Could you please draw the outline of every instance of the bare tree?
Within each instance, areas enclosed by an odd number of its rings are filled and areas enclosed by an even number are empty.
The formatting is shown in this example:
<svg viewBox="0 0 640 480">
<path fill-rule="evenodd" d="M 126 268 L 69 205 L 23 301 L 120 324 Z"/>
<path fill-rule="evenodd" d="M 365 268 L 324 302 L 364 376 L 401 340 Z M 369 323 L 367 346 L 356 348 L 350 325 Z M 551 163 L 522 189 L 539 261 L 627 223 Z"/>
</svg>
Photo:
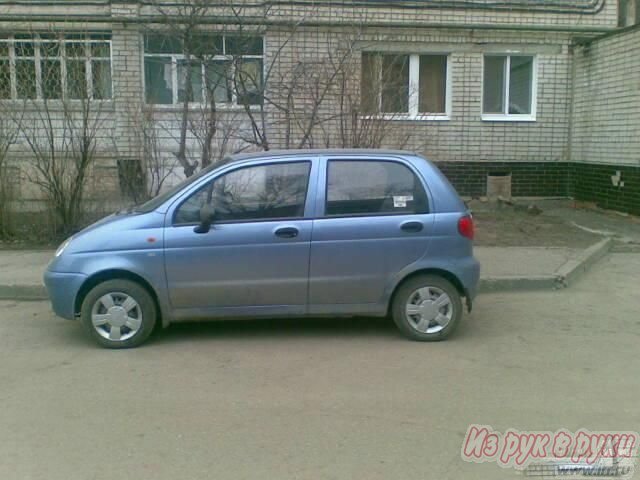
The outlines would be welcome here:
<svg viewBox="0 0 640 480">
<path fill-rule="evenodd" d="M 67 44 L 67 61 L 66 76 L 61 75 L 59 59 L 48 60 L 48 49 L 58 49 L 59 45 L 53 42 L 41 47 L 44 59 L 41 63 L 42 73 L 38 82 L 29 70 L 16 71 L 16 75 L 25 74 L 15 81 L 24 90 L 18 93 L 22 100 L 22 107 L 13 112 L 24 117 L 19 129 L 20 137 L 28 147 L 32 160 L 26 170 L 26 177 L 41 191 L 54 213 L 53 226 L 55 234 L 69 234 L 82 226 L 85 219 L 87 184 L 95 164 L 98 139 L 106 120 L 103 109 L 101 86 L 100 71 L 96 68 L 92 83 L 87 82 L 85 66 L 90 44 L 81 39 L 74 43 Z"/>
<path fill-rule="evenodd" d="M 8 153 L 11 146 L 15 143 L 18 133 L 18 127 L 20 123 L 20 118 L 16 119 L 12 119 L 8 116 L 0 113 L 0 239 L 4 239 L 12 237 L 14 233 L 14 224 L 13 219 L 12 204 L 16 199 L 15 185 L 19 182 L 18 174 L 18 170 L 10 167 L 8 163 Z"/>
<path fill-rule="evenodd" d="M 326 33 L 318 41 L 318 51 L 312 59 L 303 57 L 294 47 L 296 35 L 305 35 L 300 21 L 279 32 L 280 42 L 272 49 L 264 70 L 264 76 L 238 75 L 233 77 L 234 87 L 238 92 L 253 91 L 262 100 L 257 106 L 244 102 L 242 106 L 251 126 L 251 134 L 242 140 L 265 151 L 273 147 L 272 137 L 275 132 L 281 140 L 277 143 L 284 148 L 342 147 L 347 148 L 379 148 L 386 145 L 402 149 L 412 141 L 413 133 L 397 122 L 403 115 L 401 108 L 389 112 L 377 105 L 373 109 L 369 101 L 371 96 L 378 98 L 383 90 L 386 105 L 399 105 L 408 98 L 408 92 L 398 88 L 397 81 L 389 67 L 382 71 L 380 65 L 375 72 L 369 71 L 371 67 L 361 61 L 362 53 L 358 45 L 364 37 L 363 29 L 357 28 L 343 35 Z M 375 79 L 364 96 L 363 89 L 367 86 L 360 81 L 362 76 L 371 76 Z M 246 31 L 242 14 L 236 13 L 235 18 L 241 32 Z M 234 58 L 235 70 L 242 72 L 243 57 Z M 293 66 L 289 63 L 291 58 L 300 58 Z"/>
<path fill-rule="evenodd" d="M 12 237 L 15 233 L 14 214 L 13 210 L 16 197 L 16 186 L 19 182 L 19 169 L 9 166 L 9 150 L 16 141 L 22 119 L 21 115 L 13 115 L 11 104 L 5 100 L 11 98 L 11 91 L 10 64 L 7 46 L 1 46 L 0 55 L 5 58 L 0 59 L 0 239 L 6 239 Z"/>
<path fill-rule="evenodd" d="M 199 167 L 205 168 L 217 157 L 216 151 L 224 150 L 232 143 L 227 134 L 232 130 L 239 134 L 238 140 L 246 144 L 242 149 L 251 148 L 268 151 L 271 147 L 269 124 L 269 109 L 289 111 L 268 95 L 270 82 L 279 68 L 280 54 L 287 46 L 289 39 L 293 38 L 302 19 L 287 29 L 285 39 L 270 52 L 268 63 L 263 55 L 263 42 L 264 28 L 257 28 L 248 22 L 246 14 L 247 7 L 231 1 L 213 2 L 206 0 L 193 0 L 187 3 L 166 5 L 160 1 L 153 2 L 162 22 L 147 29 L 147 36 L 157 42 L 164 42 L 179 51 L 181 59 L 176 76 L 181 87 L 178 96 L 179 109 L 176 129 L 169 128 L 167 133 L 175 138 L 177 145 L 175 154 L 183 168 L 185 175 L 189 176 Z M 214 32 L 207 24 L 207 17 L 221 7 L 236 20 L 233 25 L 218 25 Z M 245 116 L 231 115 L 238 126 L 219 135 L 219 127 L 226 121 L 229 126 L 229 103 L 244 111 Z M 198 152 L 189 152 L 189 140 L 193 140 Z M 262 6 L 264 16 L 268 16 L 269 6 Z M 225 43 L 223 49 L 222 36 Z"/>
<path fill-rule="evenodd" d="M 149 31 L 150 35 L 164 37 L 167 42 L 178 42 L 181 55 L 178 77 L 180 83 L 178 120 L 166 129 L 177 141 L 176 156 L 188 177 L 198 168 L 220 160 L 218 153 L 235 143 L 235 150 L 246 149 L 269 150 L 273 148 L 357 147 L 405 146 L 413 141 L 411 132 L 394 120 L 402 117 L 401 110 L 391 114 L 385 109 L 372 110 L 362 101 L 360 77 L 371 66 L 362 64 L 360 45 L 365 37 L 364 28 L 352 28 L 348 33 L 314 32 L 318 46 L 313 59 L 298 52 L 299 39 L 311 33 L 305 26 L 306 16 L 271 30 L 269 50 L 265 54 L 260 46 L 260 58 L 250 55 L 266 30 L 255 26 L 252 17 L 247 15 L 247 6 L 231 2 L 212 3 L 206 0 L 195 0 L 190 3 L 165 5 L 158 1 L 155 6 L 164 21 Z M 221 8 L 232 15 L 234 25 L 216 26 L 215 33 L 206 25 L 208 17 Z M 383 88 L 388 103 L 397 84 L 393 72 L 386 72 L 377 79 L 376 91 Z M 234 128 L 228 128 L 230 116 L 226 106 L 231 101 L 245 115 L 233 115 Z M 217 47 L 216 37 L 225 36 L 225 48 Z M 263 14 L 267 17 L 270 7 L 265 5 Z M 396 88 L 396 95 L 408 95 Z M 292 65 L 291 58 L 299 58 L 298 62 Z M 189 152 L 190 145 L 195 146 L 195 152 Z"/>
<path fill-rule="evenodd" d="M 307 18 L 303 15 L 288 26 L 272 33 L 281 38 L 270 50 L 269 56 L 265 57 L 260 70 L 252 68 L 255 64 L 246 62 L 244 55 L 232 55 L 233 68 L 230 80 L 249 125 L 248 134 L 243 135 L 242 140 L 257 149 L 269 151 L 272 147 L 270 119 L 274 114 L 284 118 L 284 122 L 278 122 L 277 127 L 284 130 L 284 140 L 281 145 L 285 148 L 293 148 L 294 125 L 301 120 L 294 115 L 296 94 L 301 82 L 304 78 L 304 72 L 299 69 L 290 70 L 281 68 L 287 63 L 285 55 Z M 235 26 L 235 34 L 241 51 L 246 49 L 256 34 L 255 28 L 246 21 L 245 8 L 231 4 L 229 8 L 233 15 Z M 313 124 L 316 119 L 312 119 L 304 124 Z M 268 6 L 264 16 L 268 16 Z"/>
<path fill-rule="evenodd" d="M 161 129 L 156 120 L 155 113 L 152 105 L 143 106 L 133 104 L 127 110 L 127 114 L 135 139 L 135 144 L 139 146 L 141 159 L 129 160 L 125 159 L 119 160 L 119 180 L 127 197 L 136 204 L 140 203 L 156 196 L 160 193 L 168 180 L 175 174 L 179 164 L 175 156 L 166 155 L 162 146 Z M 118 151 L 118 143 L 114 140 L 113 145 L 115 151 Z"/>
<path fill-rule="evenodd" d="M 393 69 L 393 65 L 384 68 L 378 57 L 358 53 L 360 61 L 341 65 L 336 84 L 337 88 L 336 97 L 339 114 L 338 137 L 335 142 L 337 146 L 348 148 L 380 148 L 384 146 L 396 148 L 405 148 L 410 142 L 413 132 L 397 122 L 402 119 L 404 104 L 408 99 L 410 92 L 397 83 L 397 73 Z"/>
<path fill-rule="evenodd" d="M 182 167 L 185 176 L 190 177 L 199 167 L 204 168 L 211 164 L 215 156 L 214 143 L 218 129 L 219 115 L 217 104 L 220 90 L 227 87 L 227 74 L 224 70 L 225 66 L 219 62 L 213 61 L 215 57 L 223 54 L 221 36 L 204 29 L 202 23 L 213 3 L 208 0 L 190 0 L 192 1 L 166 7 L 160 1 L 153 3 L 164 21 L 156 28 L 149 28 L 146 33 L 157 40 L 169 44 L 177 42 L 183 59 L 178 67 L 178 82 L 185 87 L 181 91 L 179 119 L 179 131 L 175 156 Z M 189 155 L 189 137 L 193 138 L 198 146 L 197 155 Z"/>
<path fill-rule="evenodd" d="M 353 45 L 360 34 L 356 33 L 345 41 L 336 44 L 334 49 L 330 45 L 324 56 L 320 56 L 312 61 L 300 59 L 291 71 L 285 71 L 279 84 L 274 87 L 283 93 L 280 97 L 286 100 L 280 104 L 275 103 L 280 111 L 284 112 L 285 124 L 285 148 L 311 148 L 325 144 L 341 115 L 339 108 L 339 96 L 342 92 L 339 87 L 342 81 L 347 86 L 355 57 Z"/>
</svg>

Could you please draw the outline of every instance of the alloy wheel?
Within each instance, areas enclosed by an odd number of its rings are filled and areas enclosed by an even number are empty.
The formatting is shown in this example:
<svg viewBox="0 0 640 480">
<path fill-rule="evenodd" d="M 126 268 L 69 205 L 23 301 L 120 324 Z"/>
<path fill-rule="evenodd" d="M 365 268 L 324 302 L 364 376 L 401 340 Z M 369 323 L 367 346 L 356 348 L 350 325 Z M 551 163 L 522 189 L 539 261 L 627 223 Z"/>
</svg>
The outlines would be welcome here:
<svg viewBox="0 0 640 480">
<path fill-rule="evenodd" d="M 111 341 L 124 341 L 134 336 L 141 329 L 143 317 L 141 309 L 137 301 L 129 295 L 121 292 L 113 292 L 101 296 L 94 304 L 91 313 L 91 322 L 93 327 L 100 336 Z"/>
<path fill-rule="evenodd" d="M 428 334 L 437 333 L 446 328 L 453 316 L 453 304 L 448 294 L 438 287 L 430 286 L 425 286 L 414 291 L 408 298 L 405 308 L 405 314 L 410 326 L 419 332 Z"/>
</svg>

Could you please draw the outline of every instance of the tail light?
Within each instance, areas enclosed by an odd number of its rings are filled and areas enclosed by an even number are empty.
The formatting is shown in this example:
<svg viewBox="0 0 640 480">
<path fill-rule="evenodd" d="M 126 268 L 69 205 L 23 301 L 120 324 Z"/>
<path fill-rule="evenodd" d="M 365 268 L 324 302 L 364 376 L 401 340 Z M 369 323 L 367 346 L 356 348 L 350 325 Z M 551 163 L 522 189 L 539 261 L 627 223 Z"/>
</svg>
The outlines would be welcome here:
<svg viewBox="0 0 640 480">
<path fill-rule="evenodd" d="M 458 222 L 458 230 L 461 235 L 471 240 L 475 239 L 474 238 L 474 224 L 471 215 L 466 215 L 468 216 L 461 217 Z"/>
</svg>

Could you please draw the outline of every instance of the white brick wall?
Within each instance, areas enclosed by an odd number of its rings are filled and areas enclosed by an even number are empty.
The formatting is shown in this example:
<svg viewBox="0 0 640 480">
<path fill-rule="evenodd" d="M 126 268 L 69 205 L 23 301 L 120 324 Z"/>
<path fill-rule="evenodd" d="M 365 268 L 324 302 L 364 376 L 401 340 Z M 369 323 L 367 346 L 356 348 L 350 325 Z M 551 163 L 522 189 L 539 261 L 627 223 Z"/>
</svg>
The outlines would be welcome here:
<svg viewBox="0 0 640 480">
<path fill-rule="evenodd" d="M 142 38 L 137 28 L 133 27 L 124 28 L 115 24 L 112 33 L 112 70 L 113 74 L 115 115 L 117 119 L 115 133 L 117 140 L 119 155 L 123 157 L 138 157 L 140 153 L 139 147 L 136 143 L 135 112 L 140 109 L 143 99 L 143 89 L 142 85 L 143 73 L 141 56 L 142 46 Z"/>
<path fill-rule="evenodd" d="M 393 121 L 399 130 L 412 133 L 410 142 L 406 147 L 419 151 L 436 161 L 551 161 L 566 160 L 566 144 L 568 133 L 570 59 L 568 51 L 569 36 L 565 34 L 501 32 L 472 32 L 456 30 L 418 30 L 378 29 L 374 31 L 365 30 L 358 42 L 367 45 L 367 49 L 388 48 L 397 43 L 397 49 L 410 53 L 422 52 L 425 47 L 451 55 L 452 81 L 452 108 L 451 119 L 447 121 Z M 481 119 L 482 77 L 483 51 L 496 51 L 496 45 L 500 45 L 497 51 L 520 51 L 536 55 L 538 62 L 538 84 L 537 117 L 536 122 L 517 122 L 485 121 Z M 334 47 L 335 39 L 347 33 L 336 30 L 331 34 L 305 28 L 297 32 L 280 55 L 278 67 L 285 71 L 302 58 L 319 59 Z M 274 50 L 287 34 L 267 33 L 267 50 Z M 391 147 L 399 146 L 390 138 L 384 145 Z"/>
<path fill-rule="evenodd" d="M 410 54 L 435 46 L 451 55 L 452 81 L 452 113 L 449 121 L 394 121 L 393 130 L 411 133 L 408 147 L 423 153 L 436 161 L 568 161 L 571 70 L 571 29 L 613 29 L 617 21 L 617 1 L 607 0 L 589 14 L 563 14 L 499 10 L 426 8 L 414 9 L 315 4 L 304 7 L 276 3 L 268 10 L 254 8 L 243 12 L 273 23 L 303 18 L 319 25 L 300 28 L 282 52 L 274 74 L 286 75 L 300 59 L 317 59 L 336 49 L 346 32 L 362 29 L 361 39 L 372 50 L 379 46 L 395 45 Z M 593 43 L 588 52 L 583 48 L 577 50 L 574 120 L 571 145 L 572 159 L 588 161 L 610 158 L 627 163 L 638 161 L 640 113 L 638 98 L 640 82 L 623 81 L 640 75 L 640 54 L 630 46 L 640 44 L 637 31 Z M 87 7 L 86 15 L 102 15 L 101 24 L 57 24 L 60 29 L 106 29 L 112 32 L 112 64 L 114 91 L 110 117 L 114 127 L 105 130 L 105 136 L 113 139 L 101 142 L 101 186 L 117 187 L 115 158 L 140 158 L 142 151 L 136 131 L 135 114 L 143 105 L 142 33 L 146 27 L 136 22 L 156 13 L 151 6 L 131 1 L 113 3 L 108 11 L 103 7 Z M 483 52 L 502 50 L 537 54 L 538 64 L 537 118 L 535 122 L 490 122 L 481 120 L 482 74 Z M 62 6 L 12 6 L 8 14 L 33 14 L 34 22 L 28 29 L 49 28 L 46 15 L 64 15 L 70 8 Z M 270 25 L 266 34 L 266 64 L 279 44 L 290 35 L 282 26 Z M 270 135 L 274 147 L 283 146 L 282 118 L 272 111 L 269 117 Z M 168 159 L 176 149 L 177 129 L 162 127 L 160 131 Z M 320 147 L 336 133 L 335 124 L 314 134 L 314 146 Z M 157 115 L 166 125 L 174 114 L 166 112 Z M 11 34 L 20 26 L 4 23 L 2 28 Z M 357 67 L 349 87 L 358 90 Z M 228 8 L 213 13 L 230 15 Z M 390 137 L 384 145 L 396 146 Z M 484 25 L 472 30 L 469 25 Z"/>
<path fill-rule="evenodd" d="M 309 1 L 312 6 L 303 15 L 310 20 L 327 20 L 333 23 L 348 22 L 365 23 L 369 22 L 384 23 L 408 23 L 475 25 L 513 25 L 517 26 L 596 27 L 606 28 L 616 26 L 618 13 L 616 1 L 607 0 L 598 3 L 597 7 L 582 14 L 572 13 L 565 14 L 544 12 L 535 10 L 523 11 L 504 9 L 450 9 L 433 7 L 434 2 L 405 2 L 417 5 L 427 5 L 427 8 L 397 8 L 374 6 L 366 8 L 359 6 L 351 6 L 346 2 L 332 5 Z M 270 11 L 270 17 L 277 18 L 300 17 L 301 13 L 299 6 L 281 5 L 276 4 Z M 518 6 L 518 1 L 512 3 Z"/>
<path fill-rule="evenodd" d="M 640 166 L 640 28 L 635 28 L 627 32 L 613 35 L 575 49 L 575 65 L 573 127 L 571 134 L 571 156 L 573 161 L 586 162 L 605 163 Z"/>
</svg>

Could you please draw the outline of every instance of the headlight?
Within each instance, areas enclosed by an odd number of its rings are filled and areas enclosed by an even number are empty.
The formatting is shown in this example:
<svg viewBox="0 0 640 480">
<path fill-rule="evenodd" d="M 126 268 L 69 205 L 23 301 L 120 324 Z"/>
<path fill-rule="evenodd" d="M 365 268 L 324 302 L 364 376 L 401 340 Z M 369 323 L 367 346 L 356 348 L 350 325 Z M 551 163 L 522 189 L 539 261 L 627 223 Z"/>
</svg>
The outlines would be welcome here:
<svg viewBox="0 0 640 480">
<path fill-rule="evenodd" d="M 73 238 L 73 236 L 65 240 L 58 248 L 55 253 L 55 257 L 57 257 L 61 255 L 66 248 L 70 243 Z"/>
</svg>

